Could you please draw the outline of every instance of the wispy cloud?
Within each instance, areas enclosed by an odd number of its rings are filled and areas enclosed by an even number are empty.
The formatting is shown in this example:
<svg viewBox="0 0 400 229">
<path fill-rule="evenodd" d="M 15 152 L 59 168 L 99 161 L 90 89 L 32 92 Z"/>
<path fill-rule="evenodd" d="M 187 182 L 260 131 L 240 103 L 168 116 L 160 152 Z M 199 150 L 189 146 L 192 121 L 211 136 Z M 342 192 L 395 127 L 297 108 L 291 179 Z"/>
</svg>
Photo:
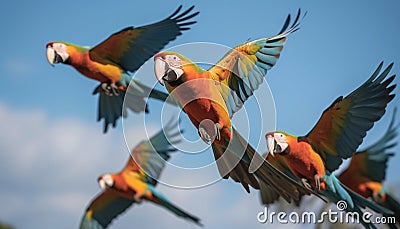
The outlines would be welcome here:
<svg viewBox="0 0 400 229">
<path fill-rule="evenodd" d="M 70 118 L 50 118 L 45 112 L 38 110 L 21 110 L 15 109 L 4 103 L 0 103 L 0 127 L 3 132 L 0 142 L 1 151 L 0 156 L 1 161 L 0 172 L 6 175 L 0 176 L 0 183 L 4 184 L 0 190 L 0 201 L 4 207 L 0 208 L 2 219 L 13 224 L 19 228 L 42 228 L 44 224 L 51 228 L 76 228 L 84 210 L 92 198 L 100 192 L 96 182 L 97 175 L 107 172 L 116 172 L 120 170 L 127 160 L 127 150 L 121 133 L 112 132 L 105 135 L 99 132 L 96 123 L 87 123 L 81 120 Z M 252 227 L 265 227 L 256 221 L 256 212 L 262 209 L 258 202 L 258 194 L 254 189 L 252 194 L 247 194 L 240 185 L 228 180 L 224 180 L 200 189 L 185 190 L 169 187 L 161 184 L 157 187 L 175 204 L 189 212 L 200 217 L 207 228 L 219 228 L 223 226 L 228 226 L 232 228 L 240 228 L 244 225 L 252 225 Z M 168 228 L 185 228 L 195 226 L 191 223 L 177 217 L 170 212 L 152 204 L 145 203 L 134 206 L 114 222 L 111 228 L 127 228 L 133 225 L 145 228 L 162 226 Z M 144 139 L 147 134 L 133 128 L 128 132 L 129 140 L 134 144 Z M 184 174 L 177 174 L 167 168 L 162 175 L 167 179 L 192 179 Z M 150 135 L 158 130 L 156 126 L 149 126 Z"/>
<path fill-rule="evenodd" d="M 81 215 L 92 195 L 93 191 L 97 189 L 96 179 L 98 175 L 113 168 L 117 168 L 124 164 L 128 153 L 123 143 L 122 137 L 118 138 L 117 134 L 102 135 L 95 126 L 76 119 L 68 118 L 51 119 L 43 111 L 33 110 L 16 110 L 0 102 L 0 113 L 2 136 L 0 140 L 0 147 L 2 151 L 0 155 L 1 160 L 0 172 L 5 175 L 0 177 L 0 183 L 4 184 L 0 190 L 0 197 L 2 206 L 10 206 L 0 208 L 0 214 L 8 221 L 13 223 L 20 228 L 41 228 L 44 222 L 48 222 L 55 228 L 68 228 L 75 227 L 79 222 Z M 65 225 L 58 225 L 66 219 Z M 52 225 L 50 221 L 54 222 L 59 223 Z"/>
</svg>

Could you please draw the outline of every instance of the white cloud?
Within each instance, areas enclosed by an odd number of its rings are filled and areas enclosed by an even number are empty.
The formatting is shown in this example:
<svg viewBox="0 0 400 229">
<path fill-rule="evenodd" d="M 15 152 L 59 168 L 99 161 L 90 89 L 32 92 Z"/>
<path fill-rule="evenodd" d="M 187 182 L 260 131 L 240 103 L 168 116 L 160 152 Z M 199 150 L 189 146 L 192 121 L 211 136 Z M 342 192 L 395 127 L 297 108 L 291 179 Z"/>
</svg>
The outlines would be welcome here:
<svg viewBox="0 0 400 229">
<path fill-rule="evenodd" d="M 114 129 L 105 135 L 98 131 L 98 123 L 89 123 L 73 118 L 52 118 L 42 111 L 14 109 L 7 105 L 0 103 L 0 128 L 3 132 L 0 141 L 0 169 L 1 177 L 0 202 L 2 206 L 0 210 L 1 219 L 14 225 L 18 228 L 43 228 L 43 224 L 48 228 L 77 228 L 84 210 L 89 202 L 99 191 L 96 180 L 99 175 L 108 172 L 117 172 L 125 165 L 128 152 L 122 134 Z M 241 228 L 245 227 L 254 228 L 274 228 L 279 225 L 258 224 L 256 216 L 258 212 L 264 210 L 259 201 L 258 192 L 253 189 L 251 194 L 247 194 L 241 185 L 230 180 L 223 180 L 214 184 L 198 189 L 185 190 L 177 189 L 160 184 L 157 188 L 167 196 L 174 204 L 196 216 L 200 217 L 206 228 Z M 144 203 L 140 205 L 135 205 L 113 222 L 111 228 L 132 228 L 132 225 L 139 228 L 157 228 L 161 226 L 165 228 L 197 228 L 194 224 L 177 217 L 172 213 L 153 204 Z M 205 179 L 201 177 L 189 177 L 184 174 L 178 174 L 167 168 L 162 175 L 168 180 L 175 179 L 179 183 L 185 183 L 187 179 Z M 131 128 L 128 133 L 130 144 L 134 145 L 145 138 L 146 134 L 139 129 Z M 157 126 L 150 126 L 150 135 L 158 131 Z M 298 225 L 287 225 L 288 229 Z M 178 156 L 173 154 L 172 160 Z"/>
<path fill-rule="evenodd" d="M 67 228 L 74 227 L 78 224 L 83 211 L 89 201 L 98 190 L 96 182 L 97 176 L 104 172 L 117 171 L 123 166 L 127 157 L 126 147 L 124 147 L 122 135 L 118 136 L 114 131 L 104 136 L 98 129 L 96 123 L 90 124 L 71 118 L 52 119 L 42 111 L 15 110 L 4 104 L 0 104 L 0 128 L 3 132 L 0 141 L 0 146 L 2 150 L 0 154 L 1 162 L 0 172 L 5 175 L 1 176 L 0 181 L 2 185 L 0 192 L 1 205 L 10 207 L 0 209 L 0 214 L 6 222 L 10 222 L 20 228 L 41 228 L 44 222 L 49 222 L 48 227 L 59 228 Z M 65 219 L 68 223 L 60 225 Z"/>
</svg>

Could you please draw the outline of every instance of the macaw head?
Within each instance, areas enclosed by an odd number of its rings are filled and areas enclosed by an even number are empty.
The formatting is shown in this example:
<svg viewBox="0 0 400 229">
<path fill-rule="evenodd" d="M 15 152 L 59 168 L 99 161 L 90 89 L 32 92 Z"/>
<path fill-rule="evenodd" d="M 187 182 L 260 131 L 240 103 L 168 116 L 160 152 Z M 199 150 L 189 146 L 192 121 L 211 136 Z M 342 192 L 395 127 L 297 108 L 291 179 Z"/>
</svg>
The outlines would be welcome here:
<svg viewBox="0 0 400 229">
<path fill-rule="evenodd" d="M 50 63 L 53 67 L 55 63 L 65 63 L 69 58 L 69 54 L 67 50 L 68 44 L 67 44 L 63 42 L 49 42 L 46 46 L 47 51 L 46 52 L 47 59 L 49 63 Z"/>
<path fill-rule="evenodd" d="M 77 53 L 82 53 L 90 49 L 90 47 L 74 45 L 69 43 L 63 42 L 48 42 L 46 46 L 46 54 L 48 62 L 49 62 L 53 67 L 55 63 L 60 63 L 69 64 L 70 62 L 71 56 L 74 52 Z"/>
<path fill-rule="evenodd" d="M 164 82 L 173 82 L 178 80 L 185 72 L 185 66 L 191 65 L 193 63 L 182 55 L 178 53 L 172 52 L 160 52 L 154 56 L 154 63 L 155 61 L 154 69 L 156 77 L 158 81 L 161 85 L 164 85 Z"/>
<path fill-rule="evenodd" d="M 111 174 L 107 174 L 100 176 L 98 179 L 98 183 L 101 189 L 104 191 L 109 188 L 112 188 L 114 186 L 114 182 L 115 183 L 113 178 Z"/>
<path fill-rule="evenodd" d="M 277 131 L 278 132 L 270 132 L 265 135 L 267 143 L 267 147 L 269 152 L 273 157 L 275 153 L 276 153 L 284 155 L 289 153 L 290 151 L 289 143 L 288 143 L 287 139 L 287 135 L 286 133 Z"/>
</svg>

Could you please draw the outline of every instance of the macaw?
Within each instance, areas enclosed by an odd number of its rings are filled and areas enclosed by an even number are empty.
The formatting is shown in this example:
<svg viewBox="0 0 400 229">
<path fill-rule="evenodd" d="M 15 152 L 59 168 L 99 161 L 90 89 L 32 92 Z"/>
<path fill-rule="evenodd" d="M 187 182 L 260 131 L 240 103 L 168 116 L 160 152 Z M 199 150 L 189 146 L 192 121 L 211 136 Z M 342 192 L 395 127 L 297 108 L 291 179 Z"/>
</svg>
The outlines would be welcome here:
<svg viewBox="0 0 400 229">
<path fill-rule="evenodd" d="M 132 98 L 135 102 L 131 104 L 127 104 L 129 109 L 136 113 L 144 111 L 148 112 L 145 100 L 146 96 L 164 101 L 167 97 L 165 93 L 155 90 L 141 83 L 133 78 L 132 73 L 139 69 L 149 58 L 158 52 L 167 44 L 178 36 L 182 34 L 182 31 L 189 30 L 191 25 L 196 23 L 196 21 L 188 21 L 200 13 L 199 12 L 191 13 L 193 6 L 181 13 L 182 5 L 175 12 L 165 19 L 153 24 L 135 28 L 133 26 L 125 28 L 120 31 L 113 34 L 104 41 L 94 47 L 80 46 L 64 42 L 50 42 L 46 45 L 47 51 L 47 60 L 53 67 L 55 63 L 61 63 L 70 65 L 86 77 L 99 81 L 100 85 L 93 91 L 93 94 L 99 94 L 98 115 L 98 121 L 104 119 L 104 134 L 111 123 L 114 128 L 119 117 L 126 116 L 126 107 L 123 107 L 124 97 L 130 83 L 131 88 Z"/>
<path fill-rule="evenodd" d="M 307 135 L 299 137 L 280 131 L 271 132 L 266 134 L 267 146 L 270 154 L 282 157 L 293 174 L 300 179 L 304 186 L 309 188 L 313 187 L 323 196 L 336 203 L 341 200 L 345 200 L 348 206 L 346 210 L 356 212 L 362 213 L 360 208 L 368 206 L 375 211 L 389 215 L 391 212 L 369 201 L 342 185 L 332 172 L 338 168 L 344 159 L 351 157 L 361 143 L 367 132 L 384 114 L 388 103 L 394 98 L 395 94 L 391 94 L 396 85 L 390 85 L 396 76 L 394 75 L 386 79 L 393 65 L 393 62 L 380 74 L 383 64 L 382 62 L 369 79 L 346 97 L 339 97 L 325 110 L 317 123 Z M 375 226 L 362 220 L 362 222 L 366 228 Z"/>
<path fill-rule="evenodd" d="M 357 151 L 351 160 L 350 164 L 338 177 L 341 182 L 348 187 L 365 198 L 371 198 L 377 203 L 393 211 L 395 214 L 397 222 L 400 222 L 400 203 L 388 193 L 388 190 L 384 187 L 382 183 L 385 178 L 386 174 L 387 163 L 390 157 L 394 156 L 394 154 L 387 152 L 398 144 L 394 140 L 397 136 L 397 131 L 398 125 L 395 126 L 396 109 L 395 109 L 388 129 L 381 139 L 376 142 L 376 143 L 361 151 Z"/>
<path fill-rule="evenodd" d="M 166 162 L 170 157 L 170 153 L 177 150 L 171 146 L 181 141 L 176 138 L 180 135 L 180 131 L 173 131 L 175 125 L 171 125 L 160 131 L 147 141 L 143 141 L 134 148 L 125 167 L 118 173 L 112 173 L 103 175 L 98 178 L 98 182 L 102 192 L 91 201 L 82 218 L 80 226 L 80 229 L 107 228 L 114 219 L 128 208 L 134 203 L 140 204 L 144 200 L 152 202 L 165 208 L 177 215 L 193 222 L 201 226 L 200 219 L 186 212 L 173 204 L 160 192 L 155 188 L 157 181 Z"/>
<path fill-rule="evenodd" d="M 282 193 L 287 201 L 296 200 L 301 192 L 307 194 L 312 193 L 280 172 L 263 159 L 231 125 L 231 116 L 241 108 L 243 104 L 253 93 L 264 80 L 264 76 L 275 64 L 280 56 L 284 44 L 288 35 L 298 30 L 301 12 L 300 9 L 293 23 L 289 28 L 291 19 L 289 14 L 282 29 L 277 36 L 250 41 L 236 47 L 229 52 L 215 65 L 208 70 L 203 69 L 179 53 L 173 52 L 160 52 L 154 56 L 155 63 L 154 67 L 156 77 L 160 84 L 165 85 L 170 95 L 184 110 L 193 124 L 197 129 L 202 140 L 211 145 L 220 175 L 226 179 L 230 177 L 235 181 L 241 183 L 246 191 L 250 192 L 249 186 L 259 190 L 259 184 L 257 178 L 265 180 L 275 188 L 277 192 Z M 249 167 L 252 159 L 263 163 L 257 170 L 250 174 Z"/>
</svg>

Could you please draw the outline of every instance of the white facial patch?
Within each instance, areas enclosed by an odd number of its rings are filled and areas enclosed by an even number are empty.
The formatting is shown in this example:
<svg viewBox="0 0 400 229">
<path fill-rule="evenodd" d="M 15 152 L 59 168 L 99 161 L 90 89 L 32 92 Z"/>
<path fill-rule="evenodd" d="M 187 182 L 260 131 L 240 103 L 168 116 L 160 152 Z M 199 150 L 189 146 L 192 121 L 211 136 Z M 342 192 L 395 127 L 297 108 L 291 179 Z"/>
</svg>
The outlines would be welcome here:
<svg viewBox="0 0 400 229">
<path fill-rule="evenodd" d="M 103 178 L 105 182 L 107 185 L 107 186 L 112 187 L 114 183 L 114 182 L 110 174 L 106 174 Z"/>
<path fill-rule="evenodd" d="M 286 143 L 287 141 L 286 136 L 284 134 L 280 133 L 274 133 L 274 137 L 277 142 L 280 143 Z"/>
<path fill-rule="evenodd" d="M 178 56 L 174 55 L 166 55 L 165 60 L 168 64 L 170 68 L 178 68 L 182 65 L 182 61 L 181 60 Z"/>
<path fill-rule="evenodd" d="M 107 175 L 103 175 L 99 181 L 98 180 L 99 185 L 102 190 L 105 190 L 113 186 L 114 184 L 114 182 L 110 174 L 105 174 Z"/>
<path fill-rule="evenodd" d="M 65 44 L 61 43 L 53 43 L 53 47 L 52 47 L 56 52 L 61 53 L 66 53 L 67 48 Z"/>
</svg>

